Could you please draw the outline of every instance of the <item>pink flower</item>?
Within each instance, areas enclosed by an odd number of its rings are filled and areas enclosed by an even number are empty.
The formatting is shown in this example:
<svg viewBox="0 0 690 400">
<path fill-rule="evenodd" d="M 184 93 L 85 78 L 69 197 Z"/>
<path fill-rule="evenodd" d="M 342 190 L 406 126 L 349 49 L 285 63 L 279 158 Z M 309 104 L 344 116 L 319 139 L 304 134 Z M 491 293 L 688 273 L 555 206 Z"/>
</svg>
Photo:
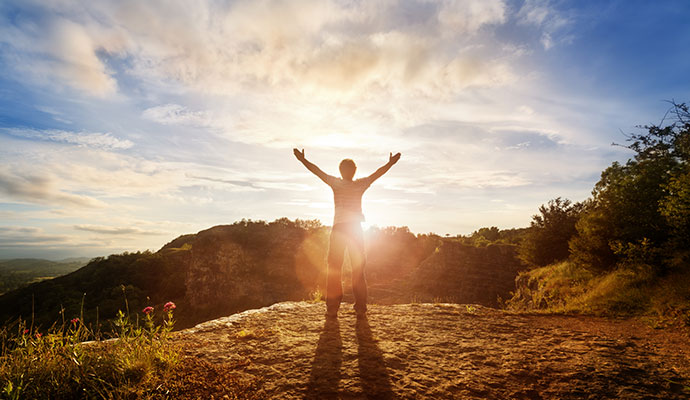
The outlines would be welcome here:
<svg viewBox="0 0 690 400">
<path fill-rule="evenodd" d="M 79 322 L 79 318 L 73 318 L 71 321 L 72 324 L 77 324 Z"/>
<path fill-rule="evenodd" d="M 154 311 L 154 308 L 151 306 L 147 306 L 141 311 L 145 314 L 148 315 Z"/>
<path fill-rule="evenodd" d="M 164 311 L 168 312 L 174 310 L 176 307 L 175 303 L 171 301 L 168 301 L 164 306 Z"/>
</svg>

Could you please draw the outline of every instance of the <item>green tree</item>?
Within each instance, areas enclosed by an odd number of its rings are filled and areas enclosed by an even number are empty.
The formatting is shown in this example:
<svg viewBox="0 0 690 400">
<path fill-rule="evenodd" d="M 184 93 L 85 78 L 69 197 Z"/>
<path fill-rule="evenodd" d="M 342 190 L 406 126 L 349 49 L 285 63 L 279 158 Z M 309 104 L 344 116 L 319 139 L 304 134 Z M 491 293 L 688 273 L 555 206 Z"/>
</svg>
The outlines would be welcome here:
<svg viewBox="0 0 690 400">
<path fill-rule="evenodd" d="M 690 248 L 690 108 L 685 104 L 675 104 L 671 113 L 674 120 L 673 129 L 663 131 L 664 135 L 670 143 L 669 152 L 680 164 L 681 168 L 671 176 L 668 183 L 665 187 L 667 194 L 660 204 L 660 211 L 671 228 L 671 245 L 679 250 Z"/>
<path fill-rule="evenodd" d="M 683 175 L 687 167 L 690 151 L 688 108 L 683 104 L 674 104 L 668 114 L 672 117 L 665 126 L 643 126 L 647 133 L 631 135 L 627 147 L 637 153 L 623 165 L 616 162 L 602 172 L 601 178 L 594 188 L 591 204 L 576 226 L 578 234 L 571 240 L 570 249 L 574 261 L 586 267 L 597 270 L 609 270 L 633 253 L 637 259 L 641 257 L 659 268 L 662 260 L 654 258 L 662 253 L 657 250 L 666 245 L 672 237 L 687 232 L 687 204 L 690 200 L 686 191 L 687 183 Z"/>
<path fill-rule="evenodd" d="M 575 225 L 584 207 L 583 203 L 573 203 L 569 200 L 558 197 L 539 207 L 540 214 L 534 215 L 530 226 L 518 249 L 518 256 L 522 261 L 531 266 L 544 266 L 568 258 L 569 254 L 568 242 L 576 232 Z"/>
<path fill-rule="evenodd" d="M 660 211 L 670 226 L 674 245 L 678 247 L 686 248 L 690 247 L 690 170 L 685 172 L 672 177 L 666 187 L 668 192 L 667 196 L 661 201 L 660 207 Z"/>
<path fill-rule="evenodd" d="M 497 241 L 500 237 L 500 231 L 498 227 L 493 226 L 491 227 L 483 227 L 476 231 L 471 235 L 475 240 L 483 238 L 485 241 L 492 242 Z"/>
</svg>

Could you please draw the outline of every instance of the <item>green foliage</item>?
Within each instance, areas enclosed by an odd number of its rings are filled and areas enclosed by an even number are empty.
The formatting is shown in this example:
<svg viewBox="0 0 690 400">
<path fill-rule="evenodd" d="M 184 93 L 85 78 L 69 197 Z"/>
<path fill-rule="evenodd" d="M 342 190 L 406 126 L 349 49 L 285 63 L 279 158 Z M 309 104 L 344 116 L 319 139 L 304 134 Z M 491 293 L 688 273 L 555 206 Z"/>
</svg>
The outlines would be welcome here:
<svg viewBox="0 0 690 400">
<path fill-rule="evenodd" d="M 629 160 L 625 166 L 615 163 L 604 171 L 601 179 L 595 187 L 592 211 L 596 217 L 584 219 L 578 226 L 580 236 L 579 243 L 582 251 L 604 255 L 607 249 L 601 244 L 605 243 L 617 257 L 601 258 L 603 262 L 589 264 L 594 268 L 600 270 L 609 270 L 615 265 L 615 261 L 621 260 L 623 255 L 615 250 L 643 240 L 648 240 L 657 245 L 664 243 L 667 238 L 668 226 L 658 210 L 658 205 L 665 195 L 664 185 L 668 183 L 668 176 L 666 171 L 675 168 L 675 162 L 670 158 L 662 158 L 657 160 Z"/>
<path fill-rule="evenodd" d="M 636 152 L 635 156 L 624 165 L 615 162 L 603 172 L 593 191 L 593 197 L 583 216 L 576 224 L 578 235 L 569 243 L 573 259 L 582 266 L 600 272 L 613 270 L 620 263 L 634 265 L 640 256 L 640 249 L 645 248 L 644 261 L 654 265 L 657 272 L 663 272 L 665 268 L 664 254 L 669 255 L 687 244 L 690 202 L 687 172 L 690 159 L 690 115 L 685 104 L 673 104 L 671 112 L 675 117 L 671 123 L 665 126 L 644 126 L 647 134 L 633 135 L 628 140 L 632 143 L 626 147 Z"/>
<path fill-rule="evenodd" d="M 2 294 L 29 284 L 52 278 L 72 272 L 85 265 L 89 259 L 76 259 L 61 261 L 53 261 L 41 259 L 13 259 L 0 261 L 0 294 Z"/>
<path fill-rule="evenodd" d="M 690 326 L 690 186 L 690 112 L 685 104 L 672 104 L 664 126 L 644 126 L 646 133 L 630 135 L 628 148 L 635 152 L 635 156 L 624 164 L 614 163 L 602 172 L 600 181 L 595 185 L 592 199 L 586 202 L 574 225 L 577 233 L 569 241 L 569 260 L 522 273 L 518 276 L 516 292 L 506 305 L 510 308 L 524 310 L 543 310 L 561 312 L 579 312 L 610 315 L 647 314 L 656 325 L 670 323 Z M 521 248 L 521 256 L 528 262 L 525 252 L 532 254 L 544 249 L 535 244 L 533 229 L 526 237 Z M 543 219 L 535 219 L 531 228 L 542 225 Z M 541 243 L 547 243 L 548 235 Z"/>
<path fill-rule="evenodd" d="M 454 238 L 448 238 L 443 240 L 455 240 L 466 245 L 481 247 L 484 247 L 493 244 L 519 244 L 525 236 L 528 228 L 499 229 L 498 227 L 493 226 L 491 227 L 482 227 L 468 236 L 458 236 Z"/>
<path fill-rule="evenodd" d="M 150 303 L 161 304 L 166 298 L 177 302 L 182 301 L 185 291 L 183 272 L 180 267 L 188 251 L 167 254 L 146 252 L 125 253 L 96 258 L 83 268 L 66 275 L 33 284 L 27 287 L 7 293 L 0 297 L 0 324 L 21 318 L 25 320 L 32 319 L 37 326 L 48 327 L 61 315 L 68 319 L 79 316 L 83 312 L 85 319 L 96 323 L 115 318 L 117 311 L 125 306 L 123 302 L 123 286 L 132 309 L 139 309 Z M 82 311 L 81 306 L 83 297 L 86 296 L 86 308 Z"/>
<path fill-rule="evenodd" d="M 472 234 L 473 237 L 480 237 L 489 242 L 494 242 L 500 239 L 500 232 L 499 228 L 494 226 L 489 228 L 485 227 L 479 229 Z"/>
<path fill-rule="evenodd" d="M 569 245 L 572 260 L 580 266 L 595 271 L 601 271 L 614 265 L 617 259 L 610 245 L 610 241 L 614 236 L 613 220 L 601 209 L 596 209 L 592 208 L 583 214 L 576 224 L 577 235 L 570 240 Z"/>
<path fill-rule="evenodd" d="M 684 172 L 677 174 L 671 178 L 666 186 L 667 194 L 660 204 L 660 213 L 667 221 L 671 229 L 672 238 L 676 247 L 682 248 L 686 248 L 690 247 L 690 167 L 686 165 Z"/>
<path fill-rule="evenodd" d="M 527 310 L 532 311 L 579 313 L 607 316 L 623 316 L 642 315 L 654 326 L 690 326 L 690 270 L 677 270 L 660 279 L 654 272 L 653 266 L 645 264 L 626 265 L 626 267 L 600 274 L 596 274 L 572 262 L 568 261 L 523 272 L 518 275 L 516 293 L 505 303 L 508 309 L 523 311 Z"/>
<path fill-rule="evenodd" d="M 520 272 L 516 280 L 516 290 L 511 298 L 506 301 L 506 308 L 514 310 L 532 310 L 567 311 L 572 309 L 571 300 L 582 296 L 589 288 L 593 276 L 591 272 L 568 261 L 564 261 L 559 263 L 526 271 Z"/>
<path fill-rule="evenodd" d="M 568 241 L 576 234 L 575 225 L 584 208 L 584 203 L 573 203 L 569 200 L 558 198 L 549 201 L 547 205 L 541 205 L 539 209 L 540 214 L 534 215 L 530 226 L 519 246 L 518 251 L 519 258 L 526 264 L 532 266 L 543 266 L 566 259 L 569 255 Z"/>
<path fill-rule="evenodd" d="M 133 322 L 128 315 L 120 310 L 114 323 L 117 328 L 113 333 L 115 340 L 103 341 L 101 332 L 90 330 L 80 317 L 43 332 L 26 326 L 22 320 L 13 326 L 4 326 L 0 331 L 0 380 L 2 384 L 0 396 L 7 399 L 139 398 L 147 396 L 152 390 L 152 383 L 158 380 L 178 363 L 178 352 L 168 339 L 174 324 L 173 314 L 174 304 L 168 303 L 165 311 L 162 325 L 154 324 L 153 311 L 145 315 L 143 327 Z M 86 341 L 95 337 L 96 341 Z"/>
</svg>

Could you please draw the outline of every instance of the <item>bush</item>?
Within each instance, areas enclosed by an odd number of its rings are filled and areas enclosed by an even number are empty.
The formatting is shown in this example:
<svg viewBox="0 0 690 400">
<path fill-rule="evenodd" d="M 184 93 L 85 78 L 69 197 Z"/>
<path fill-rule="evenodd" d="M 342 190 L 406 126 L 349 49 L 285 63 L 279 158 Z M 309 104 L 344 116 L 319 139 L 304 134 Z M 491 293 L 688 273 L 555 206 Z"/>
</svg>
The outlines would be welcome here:
<svg viewBox="0 0 690 400">
<path fill-rule="evenodd" d="M 591 272 L 567 261 L 527 271 L 520 272 L 516 280 L 516 290 L 511 299 L 507 300 L 506 307 L 512 310 L 544 310 L 552 312 L 559 312 L 572 310 L 571 301 L 583 295 L 588 290 L 593 276 Z"/>
<path fill-rule="evenodd" d="M 631 247 L 639 257 L 641 248 L 648 250 L 642 257 L 654 265 L 656 272 L 663 273 L 667 268 L 665 255 L 673 255 L 674 251 L 687 249 L 690 223 L 690 192 L 687 188 L 690 181 L 688 174 L 690 155 L 690 114 L 686 105 L 674 103 L 669 113 L 675 117 L 670 124 L 663 126 L 643 126 L 647 133 L 628 137 L 631 144 L 626 147 L 636 152 L 635 156 L 623 165 L 616 162 L 602 172 L 600 180 L 595 186 L 591 203 L 583 217 L 576 225 L 578 235 L 570 242 L 570 250 L 574 260 L 582 266 L 601 272 L 614 270 L 617 266 L 635 264 L 628 257 Z"/>
<path fill-rule="evenodd" d="M 101 332 L 93 331 L 84 324 L 82 318 L 76 318 L 43 332 L 28 326 L 21 320 L 13 326 L 4 326 L 0 332 L 0 367 L 1 397 L 8 399 L 53 399 L 146 397 L 150 383 L 175 366 L 178 360 L 177 352 L 168 339 L 174 325 L 173 312 L 175 305 L 169 301 L 164 310 L 165 314 L 162 325 L 155 325 L 153 307 L 144 308 L 143 326 L 132 322 L 129 316 L 120 311 L 114 325 L 113 340 L 104 341 Z"/>
<path fill-rule="evenodd" d="M 665 218 L 671 228 L 675 248 L 690 248 L 690 169 L 671 178 L 666 187 L 668 194 L 661 202 L 660 207 L 660 212 Z M 686 166 L 686 169 L 690 168 Z"/>
<path fill-rule="evenodd" d="M 571 260 L 579 266 L 598 273 L 611 268 L 617 261 L 616 255 L 611 247 L 610 242 L 614 236 L 614 228 L 611 219 L 600 209 L 586 211 L 577 222 L 576 225 L 577 234 L 568 242 L 571 256 Z"/>
<path fill-rule="evenodd" d="M 533 311 L 578 313 L 607 316 L 621 316 L 642 315 L 654 325 L 690 326 L 690 270 L 680 270 L 659 279 L 652 265 L 641 263 L 633 264 L 629 263 L 607 273 L 597 274 L 574 263 L 566 261 L 520 273 L 516 281 L 516 291 L 506 303 L 508 309 L 519 311 Z"/>
<path fill-rule="evenodd" d="M 567 199 L 562 199 L 560 197 L 549 201 L 547 205 L 541 205 L 539 209 L 540 214 L 532 217 L 531 225 L 518 248 L 518 256 L 526 264 L 532 266 L 544 266 L 567 259 L 569 255 L 568 241 L 576 234 L 575 225 L 584 207 L 583 203 L 572 203 Z"/>
</svg>

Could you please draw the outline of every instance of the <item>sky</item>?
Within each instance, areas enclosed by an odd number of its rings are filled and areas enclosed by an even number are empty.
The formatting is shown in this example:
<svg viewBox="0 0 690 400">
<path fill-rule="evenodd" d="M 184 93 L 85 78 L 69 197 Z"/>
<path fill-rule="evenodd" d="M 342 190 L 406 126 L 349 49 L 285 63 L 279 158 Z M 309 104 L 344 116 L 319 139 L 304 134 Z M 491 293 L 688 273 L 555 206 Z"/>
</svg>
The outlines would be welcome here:
<svg viewBox="0 0 690 400">
<path fill-rule="evenodd" d="M 367 176 L 388 161 L 389 153 L 402 152 L 402 159 L 364 194 L 365 226 L 408 226 L 414 233 L 467 234 L 482 227 L 527 227 L 539 206 L 558 196 L 580 201 L 588 197 L 602 170 L 615 161 L 626 161 L 633 152 L 611 143 L 625 143 L 625 133 L 641 133 L 635 126 L 660 123 L 671 101 L 690 102 L 690 2 L 686 0 L 635 1 L 455 0 L 146 0 L 5 0 L 0 3 L 0 258 L 98 256 L 127 251 L 156 250 L 177 236 L 240 220 L 313 219 L 332 224 L 332 192 L 293 157 L 292 148 L 305 149 L 306 158 L 336 176 L 340 159 L 353 158 L 358 166 L 357 176 Z"/>
</svg>

